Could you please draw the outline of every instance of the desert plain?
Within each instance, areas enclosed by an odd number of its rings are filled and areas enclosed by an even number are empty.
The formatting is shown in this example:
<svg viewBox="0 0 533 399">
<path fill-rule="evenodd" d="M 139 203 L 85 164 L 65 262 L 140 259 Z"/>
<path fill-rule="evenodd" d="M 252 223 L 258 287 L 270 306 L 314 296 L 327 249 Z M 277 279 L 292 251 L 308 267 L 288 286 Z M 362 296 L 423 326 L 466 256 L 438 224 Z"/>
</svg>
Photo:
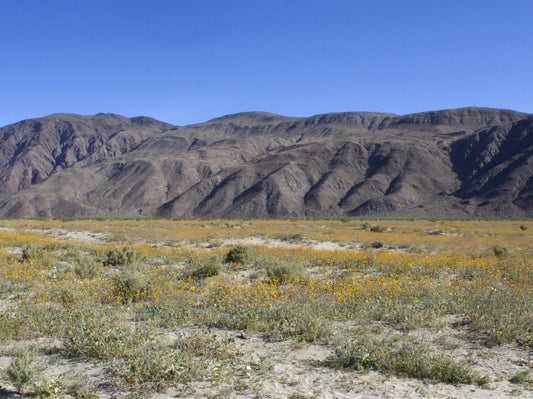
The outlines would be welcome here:
<svg viewBox="0 0 533 399">
<path fill-rule="evenodd" d="M 442 398 L 533 398 L 533 223 L 529 220 L 366 220 L 353 218 L 333 219 L 71 219 L 0 219 L 0 397 L 71 398 Z"/>
</svg>

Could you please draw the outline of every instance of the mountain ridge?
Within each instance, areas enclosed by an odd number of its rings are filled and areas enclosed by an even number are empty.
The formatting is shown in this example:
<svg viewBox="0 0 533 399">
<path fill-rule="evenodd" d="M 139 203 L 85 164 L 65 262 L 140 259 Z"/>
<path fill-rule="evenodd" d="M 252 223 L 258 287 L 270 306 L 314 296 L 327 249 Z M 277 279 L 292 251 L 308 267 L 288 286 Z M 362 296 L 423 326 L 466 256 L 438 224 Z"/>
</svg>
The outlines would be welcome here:
<svg viewBox="0 0 533 399">
<path fill-rule="evenodd" d="M 346 112 L 321 114 L 308 117 L 291 117 L 262 112 L 246 112 L 227 115 L 198 124 L 177 126 L 142 116 L 130 118 L 114 114 L 79 115 L 57 114 L 22 121 L 0 128 L 0 217 L 126 216 L 181 217 L 334 217 L 351 216 L 520 218 L 533 216 L 533 115 L 510 110 L 468 107 L 403 115 L 369 112 Z"/>
</svg>

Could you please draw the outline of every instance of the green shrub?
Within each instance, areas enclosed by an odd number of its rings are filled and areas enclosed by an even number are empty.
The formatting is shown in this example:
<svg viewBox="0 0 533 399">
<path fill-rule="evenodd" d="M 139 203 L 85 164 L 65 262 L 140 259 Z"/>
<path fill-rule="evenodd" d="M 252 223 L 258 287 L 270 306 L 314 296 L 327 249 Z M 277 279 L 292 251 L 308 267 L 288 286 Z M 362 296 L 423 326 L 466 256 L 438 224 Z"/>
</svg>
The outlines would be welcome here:
<svg viewBox="0 0 533 399">
<path fill-rule="evenodd" d="M 81 278 L 93 278 L 97 277 L 102 273 L 103 269 L 103 264 L 91 257 L 81 255 L 74 263 L 74 271 L 77 276 Z"/>
<path fill-rule="evenodd" d="M 71 261 L 76 259 L 81 256 L 81 251 L 76 247 L 69 246 L 66 250 L 64 256 L 65 260 Z"/>
<path fill-rule="evenodd" d="M 369 229 L 373 226 L 368 222 L 365 222 L 365 223 L 361 225 L 361 229 L 366 230 L 371 230 Z"/>
<path fill-rule="evenodd" d="M 485 381 L 478 376 L 467 366 L 454 361 L 451 357 L 433 352 L 429 346 L 404 337 L 397 336 L 385 339 L 363 337 L 356 340 L 337 347 L 333 355 L 326 362 L 329 366 L 334 367 L 348 368 L 358 370 L 373 370 L 383 373 L 422 379 L 430 379 L 439 382 L 457 384 L 468 384 Z"/>
<path fill-rule="evenodd" d="M 373 232 L 382 232 L 386 231 L 386 227 L 378 225 L 373 225 L 370 227 L 370 231 Z"/>
<path fill-rule="evenodd" d="M 96 309 L 86 309 L 72 314 L 72 318 L 76 320 L 74 324 L 70 325 L 63 343 L 64 349 L 68 357 L 101 360 L 108 360 L 114 357 L 125 355 L 128 351 L 149 340 L 149 335 L 141 330 L 136 330 L 129 328 L 116 318 L 116 315 L 108 313 L 107 309 L 94 308 Z"/>
<path fill-rule="evenodd" d="M 78 287 L 70 285 L 66 285 L 60 289 L 59 294 L 59 300 L 63 306 L 68 307 L 74 306 L 82 300 L 83 296 Z"/>
<path fill-rule="evenodd" d="M 36 363 L 36 349 L 32 346 L 18 347 L 14 352 L 12 360 L 6 370 L 6 374 L 10 382 L 17 388 L 18 392 L 22 392 L 27 386 L 36 386 L 36 381 L 40 379 L 44 369 L 43 365 Z"/>
<path fill-rule="evenodd" d="M 194 380 L 200 372 L 199 367 L 190 359 L 183 358 L 180 353 L 169 350 L 166 348 L 159 347 L 154 344 L 147 347 L 141 347 L 137 349 L 122 362 L 114 364 L 110 370 L 113 379 L 122 385 L 126 385 L 134 391 L 138 391 L 145 390 L 149 388 L 159 392 L 164 392 L 170 384 L 178 382 L 186 382 Z"/>
<path fill-rule="evenodd" d="M 528 228 L 527 226 L 522 224 L 522 225 L 519 226 L 519 227 L 522 231 L 526 231 Z"/>
<path fill-rule="evenodd" d="M 146 302 L 136 308 L 135 316 L 136 320 L 151 321 L 157 321 L 158 325 L 164 328 L 176 327 L 181 325 L 189 319 L 188 309 L 184 307 L 183 303 L 173 300 L 169 298 L 166 298 L 156 303 L 152 302 Z"/>
<path fill-rule="evenodd" d="M 282 284 L 294 279 L 299 278 L 303 276 L 305 269 L 302 264 L 298 263 L 274 263 L 269 265 L 268 265 L 266 270 L 267 276 L 270 282 L 276 284 Z"/>
<path fill-rule="evenodd" d="M 212 260 L 207 263 L 200 266 L 186 273 L 186 277 L 197 279 L 205 278 L 218 275 L 221 270 L 221 266 L 219 262 L 215 260 Z"/>
<path fill-rule="evenodd" d="M 85 375 L 73 370 L 69 370 L 66 377 L 61 382 L 64 387 L 64 391 L 69 395 L 65 397 L 71 397 L 77 399 L 97 399 L 100 397 L 95 386 L 92 384 L 87 382 L 88 378 Z M 119 398 L 118 395 L 113 397 Z M 56 398 L 53 395 L 52 398 Z M 60 396 L 61 398 L 66 396 Z M 46 395 L 43 397 L 47 397 Z"/>
<path fill-rule="evenodd" d="M 82 253 L 78 248 L 74 247 L 68 247 L 64 256 L 65 260 L 70 263 L 74 266 L 74 272 L 78 277 L 83 278 L 91 278 L 98 277 L 102 273 L 103 269 L 103 265 L 100 261 L 96 260 L 93 256 Z"/>
<path fill-rule="evenodd" d="M 496 245 L 491 249 L 493 249 L 494 255 L 497 256 L 504 257 L 508 255 L 509 251 L 507 247 L 500 245 Z"/>
<path fill-rule="evenodd" d="M 231 336 L 219 337 L 208 329 L 203 331 L 199 331 L 187 336 L 181 336 L 172 344 L 172 349 L 179 351 L 181 354 L 192 358 L 201 357 L 221 360 L 222 359 L 228 359 L 233 358 L 239 353 L 235 350 L 234 341 Z"/>
<path fill-rule="evenodd" d="M 128 268 L 117 273 L 113 278 L 112 283 L 114 296 L 123 303 L 129 303 L 141 301 L 146 298 L 149 294 L 151 287 L 149 280 L 141 271 L 133 268 Z"/>
<path fill-rule="evenodd" d="M 107 258 L 104 264 L 114 266 L 129 264 L 133 262 L 138 258 L 138 253 L 131 247 L 127 246 L 120 249 L 114 248 L 107 252 Z"/>
<path fill-rule="evenodd" d="M 273 330 L 269 332 L 268 337 L 270 341 L 282 341 L 290 338 L 294 338 L 301 341 L 310 342 L 318 342 L 327 343 L 331 336 L 332 332 L 329 323 L 312 315 L 304 315 L 295 318 L 290 322 L 286 322 L 283 320 L 275 326 Z"/>
<path fill-rule="evenodd" d="M 253 249 L 248 246 L 241 245 L 237 245 L 229 250 L 225 257 L 225 261 L 231 263 L 237 263 L 244 264 L 251 261 L 253 258 Z"/>
<path fill-rule="evenodd" d="M 488 346 L 499 345 L 512 341 L 520 342 L 527 346 L 533 342 L 533 332 L 531 314 L 533 299 L 527 291 L 520 292 L 503 289 L 481 289 L 477 291 L 472 290 L 461 298 L 459 310 L 465 317 L 465 322 L 471 332 L 481 335 Z M 512 302 L 508 299 L 512 295 L 516 299 Z M 527 278 L 524 274 L 521 278 Z"/>
<path fill-rule="evenodd" d="M 44 244 L 43 247 L 45 251 L 54 251 L 59 249 L 62 248 L 62 245 L 58 243 L 46 243 L 48 244 Z"/>
<path fill-rule="evenodd" d="M 527 382 L 528 380 L 528 376 L 529 372 L 527 371 L 519 371 L 513 375 L 509 380 L 511 383 L 516 384 L 523 384 Z"/>
<path fill-rule="evenodd" d="M 28 323 L 27 318 L 19 314 L 0 313 L 0 342 L 4 342 L 9 341 L 13 339 L 19 339 L 23 337 L 28 330 Z"/>
<path fill-rule="evenodd" d="M 33 388 L 35 398 L 52 398 L 54 399 L 63 397 L 63 392 L 64 388 L 63 384 L 63 380 L 60 375 L 59 379 L 51 379 L 48 381 L 44 380 L 37 384 Z"/>
<path fill-rule="evenodd" d="M 306 238 L 305 237 L 304 235 L 299 233 L 295 234 L 278 233 L 273 235 L 273 237 L 282 241 L 292 242 L 296 242 L 301 241 Z"/>
<path fill-rule="evenodd" d="M 38 260 L 44 258 L 46 254 L 46 250 L 45 249 L 42 245 L 31 244 L 23 247 L 22 252 L 22 259 L 25 260 Z"/>
<path fill-rule="evenodd" d="M 215 360 L 227 359 L 235 356 L 232 339 L 218 339 L 212 334 L 207 333 L 203 334 L 198 333 L 187 337 L 179 337 L 171 347 L 165 347 L 152 343 L 134 350 L 124 361 L 115 363 L 110 369 L 111 377 L 121 385 L 126 385 L 134 391 L 145 391 L 150 388 L 156 391 L 164 392 L 168 386 L 202 379 L 211 372 L 218 376 L 220 372 L 219 367 L 211 367 Z"/>
</svg>

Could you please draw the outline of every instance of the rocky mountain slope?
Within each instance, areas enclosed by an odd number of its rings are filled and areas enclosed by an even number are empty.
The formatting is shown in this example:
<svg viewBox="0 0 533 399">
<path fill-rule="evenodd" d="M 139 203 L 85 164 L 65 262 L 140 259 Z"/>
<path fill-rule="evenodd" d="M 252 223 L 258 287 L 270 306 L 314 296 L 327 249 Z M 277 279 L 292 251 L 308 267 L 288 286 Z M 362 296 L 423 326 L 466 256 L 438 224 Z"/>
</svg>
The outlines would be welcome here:
<svg viewBox="0 0 533 399">
<path fill-rule="evenodd" d="M 20 217 L 113 216 L 199 217 L 316 217 L 367 216 L 520 218 L 533 216 L 533 115 L 507 110 L 476 108 L 463 108 L 399 116 L 380 113 L 333 113 L 304 118 L 294 118 L 259 112 L 240 113 L 189 126 L 175 126 L 145 117 L 128 118 L 110 114 L 87 116 L 60 114 L 19 122 L 0 129 L 0 216 Z"/>
</svg>

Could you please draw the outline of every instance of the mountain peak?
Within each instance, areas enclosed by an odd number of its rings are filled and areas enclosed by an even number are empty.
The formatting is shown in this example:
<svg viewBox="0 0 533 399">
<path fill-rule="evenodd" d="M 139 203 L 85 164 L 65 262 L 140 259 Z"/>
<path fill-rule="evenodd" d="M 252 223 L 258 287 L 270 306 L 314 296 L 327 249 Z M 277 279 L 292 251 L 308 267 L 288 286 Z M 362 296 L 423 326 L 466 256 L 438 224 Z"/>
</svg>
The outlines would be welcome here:
<svg viewBox="0 0 533 399">
<path fill-rule="evenodd" d="M 287 119 L 295 119 L 293 118 L 284 116 L 267 112 L 257 111 L 250 111 L 246 112 L 243 112 L 225 115 L 224 116 L 215 118 L 208 121 L 205 123 L 220 122 L 236 122 L 241 123 L 246 122 L 250 123 L 251 122 L 261 123 L 270 122 L 274 120 Z"/>
</svg>

